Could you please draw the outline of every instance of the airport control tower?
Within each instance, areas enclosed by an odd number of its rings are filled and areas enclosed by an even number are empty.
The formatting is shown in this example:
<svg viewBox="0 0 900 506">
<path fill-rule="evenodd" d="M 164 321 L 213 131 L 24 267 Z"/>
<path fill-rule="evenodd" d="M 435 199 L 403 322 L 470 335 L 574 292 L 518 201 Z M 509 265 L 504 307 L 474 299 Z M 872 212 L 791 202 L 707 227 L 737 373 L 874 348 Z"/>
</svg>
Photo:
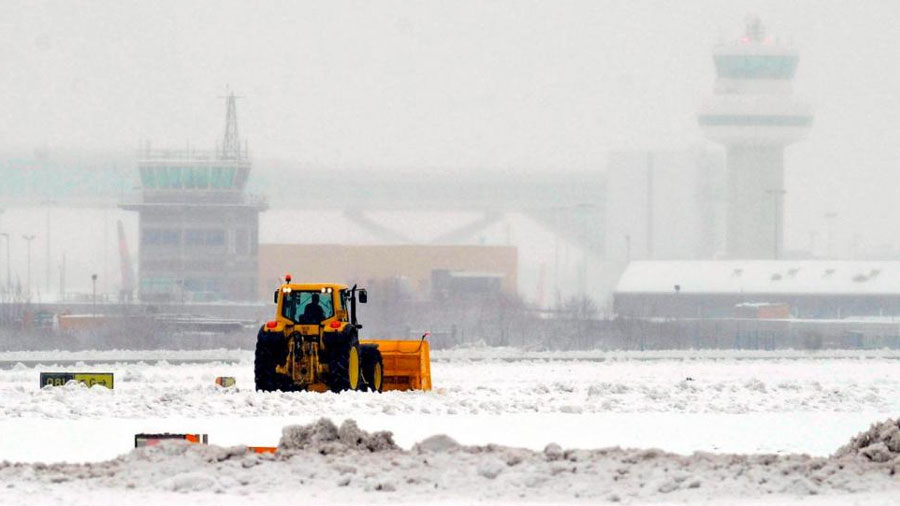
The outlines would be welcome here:
<svg viewBox="0 0 900 506">
<path fill-rule="evenodd" d="M 698 116 L 699 125 L 708 138 L 725 146 L 727 150 L 728 196 L 726 238 L 726 253 L 729 258 L 750 259 L 765 259 L 778 258 L 782 252 L 784 185 L 784 150 L 786 146 L 804 137 L 809 130 L 813 119 L 810 108 L 793 96 L 792 83 L 798 61 L 797 51 L 767 35 L 759 19 L 753 17 L 747 21 L 746 32 L 738 41 L 717 46 L 713 55 L 717 76 L 714 94 L 703 106 Z"/>
<path fill-rule="evenodd" d="M 226 98 L 226 126 L 221 145 L 212 151 L 190 149 L 178 150 L 141 149 L 137 156 L 141 185 L 139 194 L 131 201 L 123 202 L 120 207 L 138 212 L 140 233 L 138 298 L 145 302 L 170 302 L 249 301 L 257 299 L 258 253 L 258 215 L 266 208 L 265 201 L 246 192 L 251 163 L 246 145 L 241 145 L 238 130 L 235 95 L 230 93 Z"/>
</svg>

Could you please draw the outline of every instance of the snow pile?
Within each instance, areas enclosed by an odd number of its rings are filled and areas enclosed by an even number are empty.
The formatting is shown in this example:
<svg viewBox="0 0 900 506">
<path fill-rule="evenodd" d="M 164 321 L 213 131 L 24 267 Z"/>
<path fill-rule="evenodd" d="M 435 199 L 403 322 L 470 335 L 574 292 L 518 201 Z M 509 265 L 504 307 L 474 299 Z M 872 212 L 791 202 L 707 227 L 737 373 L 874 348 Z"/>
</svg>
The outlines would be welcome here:
<svg viewBox="0 0 900 506">
<path fill-rule="evenodd" d="M 156 446 L 134 450 L 115 459 L 103 462 L 78 464 L 63 463 L 43 464 L 0 463 L 0 481 L 9 489 L 26 487 L 30 484 L 45 485 L 83 482 L 93 488 L 132 489 L 147 486 L 166 491 L 224 490 L 237 484 L 229 473 L 216 476 L 226 465 L 235 468 L 248 468 L 267 456 L 248 453 L 246 446 L 225 447 L 198 445 L 179 440 L 163 441 Z"/>
<path fill-rule="evenodd" d="M 59 492 L 63 489 L 96 490 L 221 493 L 250 495 L 283 492 L 302 494 L 324 493 L 333 498 L 352 499 L 368 493 L 394 494 L 393 499 L 413 502 L 443 500 L 517 500 L 524 495 L 533 500 L 556 501 L 640 501 L 644 500 L 701 501 L 722 497 L 747 498 L 773 494 L 784 497 L 885 492 L 900 493 L 900 484 L 885 465 L 849 455 L 845 448 L 863 448 L 895 441 L 896 421 L 874 426 L 871 436 L 859 435 L 835 457 L 817 458 L 804 455 L 748 455 L 696 453 L 687 457 L 655 450 L 611 448 L 595 450 L 565 449 L 551 443 L 542 452 L 494 445 L 465 446 L 442 434 L 425 439 L 408 451 L 397 448 L 390 433 L 367 433 L 350 421 L 338 427 L 325 418 L 309 425 L 285 427 L 277 454 L 249 454 L 244 446 L 225 447 L 194 445 L 181 441 L 167 441 L 157 446 L 137 449 L 115 459 L 93 464 L 22 464 L 0 463 L 0 485 L 11 498 L 47 488 Z"/>
<path fill-rule="evenodd" d="M 400 449 L 393 441 L 392 433 L 387 431 L 380 431 L 371 434 L 358 428 L 355 420 L 346 420 L 339 429 L 330 419 L 322 418 L 315 423 L 308 425 L 294 425 L 285 427 L 278 447 L 280 452 L 292 454 L 307 452 L 313 452 L 324 455 L 366 450 L 370 452 L 378 452 Z"/>
<path fill-rule="evenodd" d="M 846 445 L 842 447 L 835 453 L 835 457 L 839 458 L 855 456 L 875 463 L 892 463 L 892 467 L 900 471 L 900 420 L 889 419 L 882 422 L 873 424 L 868 430 L 857 435 Z"/>
</svg>

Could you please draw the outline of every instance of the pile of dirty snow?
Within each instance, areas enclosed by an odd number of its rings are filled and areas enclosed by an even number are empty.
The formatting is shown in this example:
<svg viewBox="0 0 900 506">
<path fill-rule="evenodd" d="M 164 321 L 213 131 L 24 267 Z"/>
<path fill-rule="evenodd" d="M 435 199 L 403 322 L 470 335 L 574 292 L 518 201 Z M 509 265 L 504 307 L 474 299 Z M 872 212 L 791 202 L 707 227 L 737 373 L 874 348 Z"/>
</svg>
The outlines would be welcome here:
<svg viewBox="0 0 900 506">
<path fill-rule="evenodd" d="M 290 455 L 307 452 L 313 452 L 324 455 L 354 451 L 365 451 L 374 452 L 400 449 L 394 442 L 392 432 L 382 431 L 371 433 L 359 429 L 355 421 L 347 420 L 338 428 L 331 420 L 323 418 L 310 425 L 297 425 L 285 427 L 278 448 L 282 456 L 286 452 Z"/>
<path fill-rule="evenodd" d="M 371 494 L 403 501 L 467 500 L 514 501 L 524 496 L 537 501 L 633 501 L 637 500 L 704 501 L 712 498 L 733 497 L 840 495 L 851 493 L 900 493 L 900 484 L 883 460 L 857 457 L 874 445 L 882 445 L 895 454 L 897 422 L 888 421 L 857 437 L 830 458 L 802 455 L 748 455 L 697 453 L 687 456 L 652 450 L 612 448 L 592 450 L 563 448 L 551 443 L 542 452 L 494 445 L 465 446 L 444 435 L 431 436 L 405 451 L 397 446 L 388 432 L 370 433 L 359 429 L 352 420 L 339 427 L 323 418 L 310 425 L 285 427 L 276 454 L 248 453 L 246 448 L 194 445 L 181 441 L 167 441 L 157 446 L 137 449 L 110 461 L 88 464 L 26 464 L 0 463 L 0 487 L 12 498 L 46 490 L 64 495 L 66 490 L 115 490 L 123 494 L 187 492 L 250 495 L 291 492 L 298 494 L 324 495 L 331 499 L 350 501 Z"/>
<path fill-rule="evenodd" d="M 875 463 L 891 463 L 893 468 L 900 472 L 900 420 L 890 419 L 874 424 L 867 430 L 857 435 L 846 445 L 840 448 L 835 454 L 835 458 L 858 457 Z"/>
</svg>

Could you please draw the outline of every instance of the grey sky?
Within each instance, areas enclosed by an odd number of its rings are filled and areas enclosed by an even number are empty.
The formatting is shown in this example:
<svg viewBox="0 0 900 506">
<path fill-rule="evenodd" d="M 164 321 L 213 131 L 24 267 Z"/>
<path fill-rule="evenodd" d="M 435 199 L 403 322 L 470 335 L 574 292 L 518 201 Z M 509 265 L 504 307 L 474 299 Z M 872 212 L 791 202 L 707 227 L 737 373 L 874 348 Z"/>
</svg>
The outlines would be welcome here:
<svg viewBox="0 0 900 506">
<path fill-rule="evenodd" d="M 423 2 L 78 2 L 0 1 L 0 149 L 30 149 L 36 146 L 99 149 L 131 149 L 144 137 L 159 145 L 211 146 L 222 125 L 222 96 L 226 84 L 247 98 L 238 106 L 242 130 L 257 158 L 295 159 L 300 167 L 506 171 L 605 168 L 607 150 L 628 147 L 675 147 L 706 144 L 695 123 L 696 106 L 713 88 L 711 48 L 717 41 L 737 36 L 748 13 L 758 14 L 774 34 L 793 40 L 802 53 L 794 90 L 814 103 L 815 123 L 810 138 L 790 148 L 787 157 L 787 247 L 805 247 L 811 229 L 824 230 L 824 212 L 838 211 L 843 236 L 859 233 L 865 246 L 900 242 L 898 153 L 900 149 L 900 76 L 898 72 L 900 3 L 891 1 L 841 2 L 806 1 L 728 2 L 721 1 Z"/>
</svg>

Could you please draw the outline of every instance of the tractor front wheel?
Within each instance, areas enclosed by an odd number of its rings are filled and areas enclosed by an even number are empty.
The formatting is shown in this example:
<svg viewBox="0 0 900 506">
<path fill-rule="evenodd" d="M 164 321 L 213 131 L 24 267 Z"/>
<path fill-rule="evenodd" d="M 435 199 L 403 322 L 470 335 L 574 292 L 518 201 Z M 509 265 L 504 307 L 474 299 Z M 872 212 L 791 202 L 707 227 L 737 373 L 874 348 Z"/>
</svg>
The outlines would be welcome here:
<svg viewBox="0 0 900 506">
<path fill-rule="evenodd" d="M 376 392 L 382 392 L 383 384 L 383 361 L 380 351 L 374 345 L 363 345 L 360 351 L 361 371 L 365 389 Z"/>
</svg>

